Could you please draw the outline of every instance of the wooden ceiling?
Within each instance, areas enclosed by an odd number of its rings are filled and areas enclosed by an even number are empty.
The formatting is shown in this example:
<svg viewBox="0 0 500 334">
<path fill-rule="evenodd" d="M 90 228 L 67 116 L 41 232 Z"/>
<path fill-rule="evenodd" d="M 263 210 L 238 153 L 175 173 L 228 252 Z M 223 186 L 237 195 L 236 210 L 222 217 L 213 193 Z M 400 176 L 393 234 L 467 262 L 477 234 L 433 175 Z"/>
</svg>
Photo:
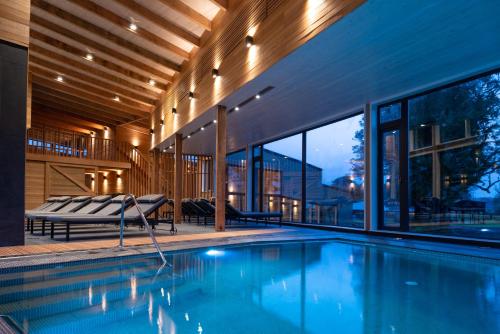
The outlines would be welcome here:
<svg viewBox="0 0 500 334">
<path fill-rule="evenodd" d="M 31 0 L 31 11 L 29 57 L 33 107 L 40 111 L 51 110 L 64 114 L 71 118 L 80 118 L 85 121 L 110 126 L 133 124 L 148 128 L 150 115 L 162 94 L 187 62 L 193 57 L 211 32 L 213 20 L 227 11 L 228 0 Z"/>
</svg>

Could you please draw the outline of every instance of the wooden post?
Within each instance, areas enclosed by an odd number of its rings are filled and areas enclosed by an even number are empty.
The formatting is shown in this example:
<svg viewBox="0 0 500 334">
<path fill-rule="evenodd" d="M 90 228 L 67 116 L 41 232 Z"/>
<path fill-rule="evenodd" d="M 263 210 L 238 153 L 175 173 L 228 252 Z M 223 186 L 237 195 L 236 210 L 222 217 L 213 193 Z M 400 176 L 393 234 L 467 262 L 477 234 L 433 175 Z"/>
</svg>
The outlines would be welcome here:
<svg viewBox="0 0 500 334">
<path fill-rule="evenodd" d="M 227 128 L 226 119 L 227 114 L 226 111 L 226 107 L 219 105 L 217 108 L 216 140 L 216 198 L 215 231 L 225 231 L 225 212 L 226 190 L 226 126 Z"/>
<path fill-rule="evenodd" d="M 175 136 L 175 156 L 174 179 L 174 223 L 178 224 L 182 223 L 182 207 L 181 209 L 182 201 L 182 196 L 183 174 L 182 146 L 182 134 L 177 133 Z"/>
<path fill-rule="evenodd" d="M 160 189 L 160 159 L 160 150 L 156 148 L 156 149 L 153 150 L 153 159 L 152 164 L 153 162 L 152 169 L 153 169 L 152 178 L 151 183 L 152 181 L 152 185 L 151 189 L 153 193 L 158 194 L 161 192 Z"/>
</svg>

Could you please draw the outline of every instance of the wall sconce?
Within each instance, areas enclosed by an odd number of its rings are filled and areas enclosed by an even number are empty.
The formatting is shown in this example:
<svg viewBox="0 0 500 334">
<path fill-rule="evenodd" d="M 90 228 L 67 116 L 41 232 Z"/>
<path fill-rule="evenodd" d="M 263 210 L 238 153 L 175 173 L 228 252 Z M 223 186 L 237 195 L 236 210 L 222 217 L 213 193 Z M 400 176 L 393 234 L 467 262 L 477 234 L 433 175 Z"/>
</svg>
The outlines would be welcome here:
<svg viewBox="0 0 500 334">
<path fill-rule="evenodd" d="M 177 112 L 176 108 L 172 108 L 172 114 L 176 115 L 177 113 Z"/>
<path fill-rule="evenodd" d="M 164 126 L 162 125 L 164 125 L 164 120 L 162 119 L 160 119 L 160 125 Z"/>
<path fill-rule="evenodd" d="M 216 68 L 212 69 L 212 76 L 215 80 L 218 76 L 219 78 L 219 73 L 218 69 L 214 69 Z"/>
<path fill-rule="evenodd" d="M 108 129 L 107 125 L 106 127 L 105 125 L 103 129 L 105 130 L 103 131 L 105 131 L 109 130 Z"/>
<path fill-rule="evenodd" d="M 154 134 L 154 130 L 152 127 L 150 130 L 150 134 Z"/>
<path fill-rule="evenodd" d="M 119 174 L 117 174 L 117 179 L 120 179 L 121 177 L 121 175 Z"/>
<path fill-rule="evenodd" d="M 194 92 L 189 92 L 188 99 L 189 97 L 189 101 L 190 100 L 194 99 Z"/>
<path fill-rule="evenodd" d="M 246 47 L 249 48 L 254 45 L 254 38 L 251 36 L 246 36 L 245 41 Z"/>
</svg>

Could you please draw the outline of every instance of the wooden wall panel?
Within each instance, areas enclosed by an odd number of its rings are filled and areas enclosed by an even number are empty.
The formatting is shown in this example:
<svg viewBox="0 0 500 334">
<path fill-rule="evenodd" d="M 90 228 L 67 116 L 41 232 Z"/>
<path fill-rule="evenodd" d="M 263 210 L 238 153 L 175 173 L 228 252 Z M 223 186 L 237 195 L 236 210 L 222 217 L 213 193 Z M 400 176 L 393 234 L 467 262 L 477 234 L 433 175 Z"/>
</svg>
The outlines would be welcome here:
<svg viewBox="0 0 500 334">
<path fill-rule="evenodd" d="M 54 164 L 48 164 L 49 176 L 49 196 L 64 195 L 74 196 L 85 195 L 92 195 L 94 194 L 85 187 L 85 176 L 86 168 L 82 167 L 78 167 L 62 166 Z"/>
<path fill-rule="evenodd" d="M 29 33 L 30 11 L 30 0 L 2 0 L 0 6 L 0 40 L 4 40 L 16 44 L 28 47 L 29 43 Z"/>
<path fill-rule="evenodd" d="M 224 21 L 213 32 L 211 36 L 182 73 L 177 77 L 162 99 L 151 119 L 151 125 L 155 130 L 153 146 L 158 145 L 238 89 L 265 71 L 275 63 L 365 2 L 365 0 L 333 0 L 315 1 L 293 0 L 242 0 L 224 17 Z M 255 46 L 250 49 L 245 47 L 244 40 L 247 35 L 254 35 Z M 211 74 L 212 68 L 218 68 L 220 77 L 214 80 Z M 191 102 L 187 97 L 190 91 L 194 91 L 197 100 Z M 174 117 L 171 112 L 171 107 L 176 107 L 178 114 Z M 159 123 L 164 118 L 165 125 L 161 127 Z"/>
<path fill-rule="evenodd" d="M 151 137 L 147 130 L 147 129 L 129 124 L 131 125 L 117 126 L 115 132 L 115 140 L 119 142 L 126 142 L 134 146 L 138 147 L 139 151 L 144 155 L 149 155 Z"/>
<path fill-rule="evenodd" d="M 26 173 L 25 192 L 25 206 L 27 210 L 32 209 L 38 206 L 43 203 L 46 197 L 45 194 L 45 162 L 27 161 L 25 168 Z"/>
</svg>

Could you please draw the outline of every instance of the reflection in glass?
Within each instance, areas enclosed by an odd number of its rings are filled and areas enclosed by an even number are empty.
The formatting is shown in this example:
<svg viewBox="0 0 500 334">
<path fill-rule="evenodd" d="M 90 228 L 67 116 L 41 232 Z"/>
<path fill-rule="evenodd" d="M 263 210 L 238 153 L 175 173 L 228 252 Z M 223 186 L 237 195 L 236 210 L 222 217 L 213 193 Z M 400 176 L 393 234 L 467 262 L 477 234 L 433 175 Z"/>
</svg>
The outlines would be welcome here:
<svg viewBox="0 0 500 334">
<path fill-rule="evenodd" d="M 231 205 L 240 210 L 246 210 L 246 195 L 247 173 L 247 169 L 246 152 L 243 150 L 227 155 L 226 159 L 227 167 L 227 199 Z"/>
<path fill-rule="evenodd" d="M 263 145 L 263 173 L 264 179 L 263 186 L 264 190 L 263 207 L 263 212 L 283 212 L 283 221 L 299 222 L 301 218 L 302 188 L 302 133 Z"/>
<path fill-rule="evenodd" d="M 306 172 L 306 219 L 308 223 L 362 228 L 364 216 L 364 115 L 358 115 L 341 121 L 318 128 L 307 132 L 307 142 L 306 155 L 307 159 Z"/>
<path fill-rule="evenodd" d="M 444 89 L 408 100 L 409 132 L 409 184 L 410 230 L 414 232 L 477 238 L 500 239 L 500 178 L 499 173 L 500 151 L 500 75 L 495 74 Z"/>
<path fill-rule="evenodd" d="M 401 104 L 399 103 L 395 103 L 397 104 L 393 104 L 381 107 L 379 111 L 380 123 L 384 123 L 392 121 L 399 120 L 401 117 Z"/>
<path fill-rule="evenodd" d="M 400 143 L 400 130 L 386 131 L 382 135 L 382 179 L 378 182 L 382 182 L 381 186 L 383 195 L 383 219 L 382 223 L 385 228 L 400 228 Z"/>
</svg>

